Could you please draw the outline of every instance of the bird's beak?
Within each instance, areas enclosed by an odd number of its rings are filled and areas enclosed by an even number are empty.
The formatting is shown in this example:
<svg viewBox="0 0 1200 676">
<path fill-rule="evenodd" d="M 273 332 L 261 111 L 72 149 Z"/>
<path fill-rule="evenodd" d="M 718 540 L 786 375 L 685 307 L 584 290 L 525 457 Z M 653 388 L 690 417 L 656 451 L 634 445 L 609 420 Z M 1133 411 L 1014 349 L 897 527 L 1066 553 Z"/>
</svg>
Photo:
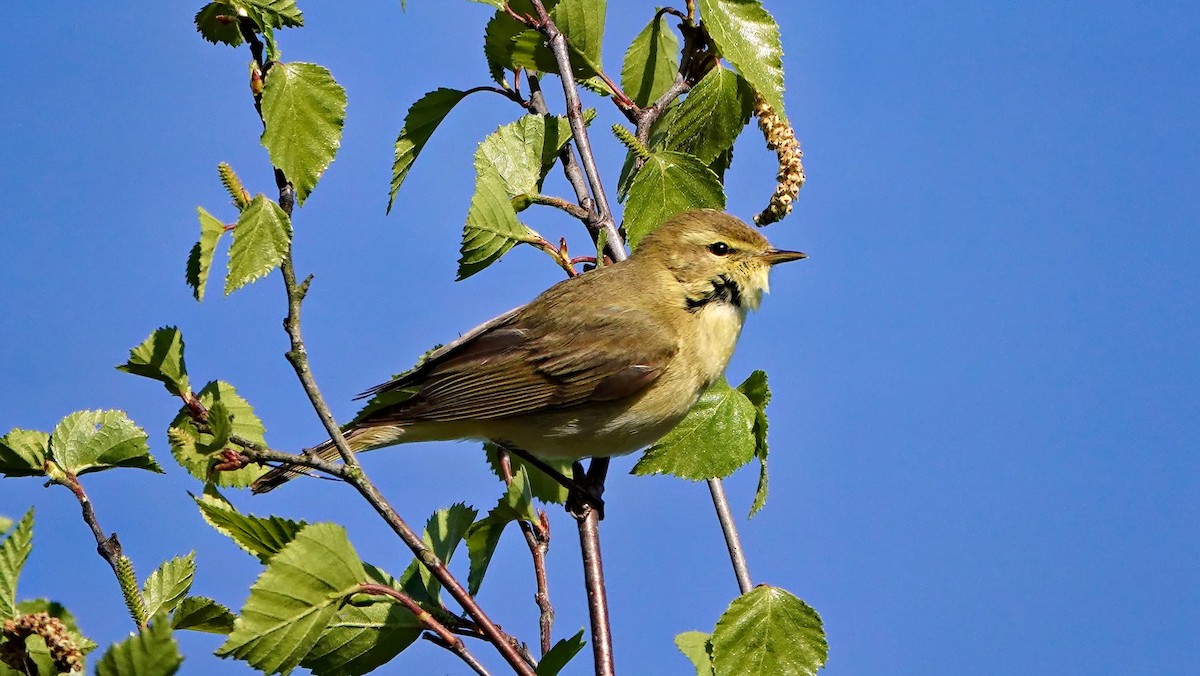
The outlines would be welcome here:
<svg viewBox="0 0 1200 676">
<path fill-rule="evenodd" d="M 807 254 L 796 251 L 780 250 L 771 248 L 759 255 L 760 257 L 771 265 L 807 258 Z"/>
</svg>

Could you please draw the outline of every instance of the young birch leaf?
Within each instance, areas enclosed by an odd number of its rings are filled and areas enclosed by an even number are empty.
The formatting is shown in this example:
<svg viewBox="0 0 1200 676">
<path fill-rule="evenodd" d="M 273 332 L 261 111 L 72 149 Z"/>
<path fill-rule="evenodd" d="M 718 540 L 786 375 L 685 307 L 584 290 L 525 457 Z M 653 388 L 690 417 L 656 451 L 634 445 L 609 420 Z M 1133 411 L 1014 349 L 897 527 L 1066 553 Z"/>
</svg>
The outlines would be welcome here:
<svg viewBox="0 0 1200 676">
<path fill-rule="evenodd" d="M 565 504 L 569 493 L 568 489 L 557 480 L 513 454 L 508 454 L 513 472 L 523 468 L 529 479 L 533 496 L 544 503 Z M 488 463 L 496 477 L 502 477 L 499 464 L 498 449 L 492 442 L 486 442 L 484 447 Z M 542 459 L 546 463 L 566 476 L 570 475 L 573 461 L 564 459 Z"/>
<path fill-rule="evenodd" d="M 500 258 L 518 243 L 536 241 L 538 234 L 520 222 L 506 192 L 503 180 L 494 168 L 489 165 L 480 167 L 477 162 L 476 186 L 469 208 L 461 246 L 457 279 L 462 280 L 484 269 Z"/>
<path fill-rule="evenodd" d="M 734 600 L 718 621 L 711 638 L 713 662 L 717 676 L 757 676 L 761 674 L 812 676 L 826 663 L 828 647 L 821 620 L 815 610 L 785 590 L 765 585 L 760 586 Z"/>
<path fill-rule="evenodd" d="M 49 435 L 44 432 L 14 428 L 0 439 L 0 473 L 6 477 L 41 476 L 45 474 L 44 464 L 49 455 Z"/>
<path fill-rule="evenodd" d="M 297 203 L 302 204 L 332 161 L 340 145 L 346 107 L 346 93 L 326 68 L 312 63 L 294 62 L 290 63 L 275 63 L 268 72 L 262 97 L 262 109 L 265 127 L 261 141 L 267 149 L 273 165 L 282 170 L 295 187 Z"/>
<path fill-rule="evenodd" d="M 216 459 L 212 454 L 224 448 L 230 437 L 235 436 L 263 447 L 267 446 L 264 436 L 265 428 L 249 403 L 239 395 L 233 386 L 222 381 L 211 381 L 196 396 L 209 411 L 211 432 L 200 432 L 193 421 L 188 408 L 183 406 L 168 430 L 168 437 L 174 459 L 196 479 L 223 487 L 245 488 L 267 470 L 254 464 L 237 470 L 211 473 L 210 468 Z"/>
<path fill-rule="evenodd" d="M 403 127 L 395 143 L 395 158 L 393 166 L 390 193 L 387 210 L 390 211 L 400 187 L 420 152 L 438 126 L 458 102 L 465 98 L 466 92 L 447 88 L 439 88 L 424 95 L 409 108 L 405 118 Z"/>
<path fill-rule="evenodd" d="M 705 27 L 723 57 L 733 65 L 768 102 L 779 116 L 784 119 L 782 51 L 779 28 L 773 17 L 763 8 L 760 0 L 698 0 L 697 4 Z"/>
<path fill-rule="evenodd" d="M 197 207 L 200 224 L 200 236 L 189 255 L 186 272 L 186 281 L 193 291 L 194 298 L 198 301 L 202 301 L 204 297 L 206 286 L 215 252 L 216 246 L 221 236 L 225 231 L 225 225 L 201 207 Z"/>
<path fill-rule="evenodd" d="M 441 509 L 436 512 L 428 519 L 424 533 L 424 541 L 443 563 L 448 565 L 459 543 L 463 541 L 468 531 L 478 514 L 477 510 L 462 503 L 456 503 L 449 508 Z M 438 599 L 441 586 L 428 568 L 420 565 L 417 570 L 429 597 L 433 599 Z"/>
<path fill-rule="evenodd" d="M 266 570 L 256 581 L 228 639 L 215 653 L 219 656 L 239 659 L 262 671 L 287 673 L 302 662 L 337 615 L 345 599 L 356 591 L 367 578 L 364 568 L 341 526 L 328 522 L 305 527 L 268 562 Z"/>
<path fill-rule="evenodd" d="M 262 29 L 273 29 L 303 26 L 303 17 L 294 0 L 232 0 L 240 7 L 244 9 L 258 24 Z"/>
<path fill-rule="evenodd" d="M 184 357 L 184 343 L 181 331 L 176 327 L 163 327 L 154 331 L 141 343 L 130 350 L 130 356 L 126 363 L 115 367 L 119 370 L 136 375 L 160 381 L 173 396 L 180 396 L 190 390 Z"/>
<path fill-rule="evenodd" d="M 231 46 L 236 47 L 242 44 L 243 38 L 236 20 L 237 10 L 228 2 L 210 2 L 196 14 L 194 20 L 197 30 L 204 39 L 214 44 L 221 43 Z M 231 17 L 232 21 L 219 21 L 216 17 Z"/>
<path fill-rule="evenodd" d="M 286 254 L 291 242 L 292 232 L 290 217 L 274 202 L 260 193 L 251 202 L 247 208 L 240 213 L 233 235 L 233 241 L 229 251 L 229 262 L 225 288 L 226 296 L 241 287 L 266 275 L 278 266 Z"/>
<path fill-rule="evenodd" d="M 186 596 L 179 603 L 171 618 L 173 628 L 214 634 L 227 635 L 233 631 L 236 616 L 226 607 L 207 597 L 191 596 Z"/>
<path fill-rule="evenodd" d="M 699 208 L 724 209 L 725 195 L 720 181 L 707 166 L 692 155 L 670 151 L 654 152 L 634 178 L 629 188 L 623 225 L 630 245 L 636 247 L 640 240 L 672 216 L 690 209 Z"/>
<path fill-rule="evenodd" d="M 127 639 L 110 647 L 97 664 L 96 676 L 171 676 L 177 672 L 183 660 L 172 632 L 171 625 L 164 612 L 153 619 L 146 630 L 131 636 Z"/>
<path fill-rule="evenodd" d="M 667 474 L 694 481 L 704 479 L 726 477 L 751 460 L 755 450 L 755 438 L 753 432 L 756 409 L 746 396 L 733 388 L 722 378 L 707 390 L 680 423 L 646 451 L 630 472 L 636 475 Z"/>
<path fill-rule="evenodd" d="M 501 11 L 498 11 L 486 25 L 484 39 L 484 53 L 490 74 L 495 82 L 507 87 L 506 71 L 516 69 L 512 54 L 512 44 L 516 36 L 524 32 L 528 28 Z M 514 10 L 517 3 L 513 2 Z"/>
<path fill-rule="evenodd" d="M 468 579 L 470 595 L 477 594 L 491 559 L 505 526 L 514 521 L 521 520 L 536 522 L 538 518 L 532 503 L 533 498 L 527 475 L 522 470 L 517 470 L 505 494 L 485 518 L 473 524 L 467 532 L 467 545 L 471 564 Z"/>
<path fill-rule="evenodd" d="M 216 530 L 231 539 L 239 547 L 265 564 L 293 540 L 300 531 L 308 525 L 305 521 L 295 521 L 275 516 L 259 517 L 240 513 L 215 491 L 198 497 L 193 496 L 205 521 Z"/>
<path fill-rule="evenodd" d="M 731 147 L 738 136 L 749 121 L 753 103 L 753 92 L 743 78 L 736 73 L 718 64 L 704 76 L 663 122 L 664 136 L 662 142 L 663 149 L 691 154 L 707 165 L 713 162 L 722 152 Z"/>
<path fill-rule="evenodd" d="M 0 620 L 7 620 L 17 617 L 16 589 L 19 574 L 32 549 L 32 531 L 34 510 L 31 508 L 16 526 L 0 544 Z"/>
<path fill-rule="evenodd" d="M 607 0 L 563 0 L 548 11 L 558 29 L 567 37 L 569 55 L 573 73 L 577 79 L 583 80 L 595 77 L 601 70 L 601 53 Z M 559 73 L 558 64 L 542 33 L 532 28 L 520 32 L 509 42 L 508 57 L 512 66 L 543 73 Z"/>
<path fill-rule="evenodd" d="M 760 470 L 758 484 L 749 517 L 754 517 L 765 505 L 768 492 L 768 469 L 767 464 L 768 448 L 767 439 L 768 421 L 765 410 L 771 398 L 771 393 L 768 386 L 766 372 L 756 369 L 737 389 L 744 394 L 756 409 L 753 431 L 755 439 L 755 456 L 760 462 Z"/>
<path fill-rule="evenodd" d="M 537 676 L 557 676 L 567 664 L 587 643 L 583 638 L 584 630 L 582 629 L 570 639 L 562 639 L 555 643 L 539 662 L 536 671 Z"/>
<path fill-rule="evenodd" d="M 651 104 L 670 88 L 679 70 L 679 42 L 668 24 L 667 17 L 663 15 L 652 20 L 633 41 L 625 54 L 621 77 L 622 90 L 642 108 Z"/>
<path fill-rule="evenodd" d="M 401 605 L 389 598 L 360 595 L 341 607 L 337 616 L 300 665 L 321 676 L 357 676 L 371 672 L 389 661 L 419 638 L 426 626 Z M 390 575 L 368 564 L 364 564 L 369 580 L 374 583 L 397 588 L 397 583 Z"/>
<path fill-rule="evenodd" d="M 77 475 L 117 467 L 139 468 L 159 473 L 164 472 L 149 453 L 146 433 L 129 419 L 124 412 L 115 410 L 100 411 L 82 411 L 73 413 L 63 418 L 55 428 L 50 437 L 49 444 L 51 457 L 65 470 Z"/>
<path fill-rule="evenodd" d="M 674 640 L 677 647 L 693 664 L 697 671 L 697 676 L 713 676 L 714 671 L 712 661 L 711 651 L 710 634 L 698 631 L 690 631 L 677 634 Z"/>
<path fill-rule="evenodd" d="M 145 601 L 147 615 L 154 616 L 161 610 L 167 613 L 173 613 L 191 588 L 195 572 L 195 553 L 192 552 L 183 557 L 176 557 L 164 563 L 149 575 L 144 584 L 142 593 Z"/>
</svg>

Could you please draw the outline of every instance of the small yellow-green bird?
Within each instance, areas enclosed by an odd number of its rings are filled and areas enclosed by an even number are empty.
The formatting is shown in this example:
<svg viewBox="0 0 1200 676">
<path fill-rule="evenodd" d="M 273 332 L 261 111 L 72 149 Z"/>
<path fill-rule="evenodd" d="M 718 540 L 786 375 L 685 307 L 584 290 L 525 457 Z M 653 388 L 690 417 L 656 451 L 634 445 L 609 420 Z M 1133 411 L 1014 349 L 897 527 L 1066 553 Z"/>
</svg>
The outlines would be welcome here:
<svg viewBox="0 0 1200 676">
<path fill-rule="evenodd" d="M 352 451 L 364 451 L 406 442 L 459 439 L 491 440 L 541 457 L 577 459 L 625 454 L 649 445 L 673 428 L 727 367 L 748 311 L 758 307 L 773 264 L 805 258 L 804 253 L 774 249 L 759 232 L 732 216 L 713 210 L 694 210 L 675 216 L 645 237 L 630 258 L 557 283 L 528 304 L 496 317 L 430 354 L 410 372 L 366 391 L 362 396 L 377 396 L 382 405 L 371 406 L 343 430 Z M 255 493 L 266 492 L 304 472 L 303 468 L 287 465 L 269 471 L 251 487 Z M 307 451 L 328 461 L 339 456 L 330 440 Z"/>
</svg>

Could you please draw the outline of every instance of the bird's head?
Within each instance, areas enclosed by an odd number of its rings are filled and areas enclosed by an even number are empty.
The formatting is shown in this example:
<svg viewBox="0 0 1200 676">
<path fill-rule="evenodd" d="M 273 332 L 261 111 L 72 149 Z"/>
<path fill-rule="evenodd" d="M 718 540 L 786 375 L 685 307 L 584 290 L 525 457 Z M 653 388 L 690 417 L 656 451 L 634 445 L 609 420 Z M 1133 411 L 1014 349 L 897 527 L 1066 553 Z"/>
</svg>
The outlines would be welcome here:
<svg viewBox="0 0 1200 676">
<path fill-rule="evenodd" d="M 693 210 L 672 217 L 641 241 L 634 255 L 660 263 L 673 273 L 685 290 L 689 309 L 698 309 L 711 301 L 727 302 L 744 311 L 758 308 L 763 293 L 769 290 L 768 272 L 774 264 L 806 258 L 804 253 L 774 249 L 762 234 L 737 218 L 716 210 Z"/>
</svg>

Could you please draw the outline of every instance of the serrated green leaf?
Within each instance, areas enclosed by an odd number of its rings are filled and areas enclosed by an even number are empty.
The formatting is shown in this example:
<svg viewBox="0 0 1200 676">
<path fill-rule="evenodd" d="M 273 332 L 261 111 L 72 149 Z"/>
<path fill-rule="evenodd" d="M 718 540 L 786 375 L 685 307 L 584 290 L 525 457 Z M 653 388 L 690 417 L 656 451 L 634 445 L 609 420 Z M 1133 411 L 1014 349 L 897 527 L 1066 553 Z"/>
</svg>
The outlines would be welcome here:
<svg viewBox="0 0 1200 676">
<path fill-rule="evenodd" d="M 238 470 L 210 473 L 210 467 L 218 458 L 212 454 L 224 447 L 219 436 L 206 432 L 200 432 L 193 421 L 188 408 L 184 406 L 171 424 L 168 434 L 173 456 L 179 464 L 197 479 L 223 487 L 245 488 L 266 472 L 267 468 L 251 465 Z M 228 430 L 228 436 L 235 436 L 263 447 L 267 446 L 264 436 L 265 428 L 249 403 L 239 395 L 233 386 L 223 381 L 211 381 L 196 396 L 212 415 L 216 408 L 216 420 L 210 420 L 210 425 L 217 425 L 215 431 Z"/>
<path fill-rule="evenodd" d="M 813 676 L 827 661 L 828 647 L 821 620 L 816 611 L 786 590 L 765 585 L 760 586 L 734 600 L 718 621 L 711 638 L 713 662 L 717 676 L 757 676 L 764 674 L 783 676 Z"/>
<path fill-rule="evenodd" d="M 424 95 L 409 108 L 405 118 L 403 127 L 395 143 L 395 154 L 389 199 L 387 208 L 389 213 L 399 189 L 420 152 L 438 126 L 448 114 L 465 96 L 467 92 L 446 88 L 439 88 Z"/>
<path fill-rule="evenodd" d="M 50 437 L 49 444 L 51 458 L 65 470 L 77 475 L 117 467 L 138 468 L 160 473 L 164 472 L 150 454 L 146 433 L 129 419 L 124 412 L 115 410 L 75 412 L 63 418 L 55 428 Z"/>
<path fill-rule="evenodd" d="M 533 496 L 544 503 L 565 504 L 569 491 L 561 482 L 513 454 L 509 454 L 512 470 L 524 469 L 529 479 Z M 483 445 L 490 468 L 497 477 L 502 477 L 499 464 L 498 449 L 493 443 L 488 442 Z M 558 459 L 543 459 L 547 464 L 556 469 L 565 476 L 570 476 L 573 464 L 572 460 Z"/>
<path fill-rule="evenodd" d="M 250 595 L 235 623 L 234 631 L 216 652 L 217 656 L 237 658 L 264 672 L 288 672 L 303 661 L 337 615 L 340 605 L 367 579 L 364 568 L 341 525 L 320 523 L 306 526 L 268 562 L 266 569 L 251 587 Z"/>
<path fill-rule="evenodd" d="M 209 416 L 207 421 L 209 429 L 209 435 L 211 435 L 211 441 L 198 443 L 197 448 L 201 453 L 210 454 L 224 449 L 229 442 L 233 431 L 233 418 L 224 402 L 218 399 L 208 409 Z"/>
<path fill-rule="evenodd" d="M 441 509 L 436 512 L 428 519 L 424 533 L 425 543 L 442 562 L 448 565 L 458 545 L 462 541 L 478 514 L 477 510 L 462 503 L 456 503 L 449 508 Z M 417 570 L 429 598 L 438 599 L 441 585 L 425 566 L 419 566 Z"/>
<path fill-rule="evenodd" d="M 180 601 L 171 618 L 173 628 L 179 630 L 188 630 L 214 634 L 227 635 L 233 631 L 236 616 L 226 607 L 207 597 L 187 596 Z"/>
<path fill-rule="evenodd" d="M 86 655 L 97 648 L 97 644 L 82 634 L 73 616 L 60 604 L 44 598 L 21 601 L 16 607 L 16 615 L 21 616 L 44 612 L 60 621 L 66 629 L 66 635 L 82 654 Z M 40 674 L 56 674 L 60 673 L 56 667 L 44 640 L 39 636 L 32 636 L 26 639 L 25 648 Z M 7 676 L 25 676 L 25 672 L 9 669 L 0 663 L 0 674 Z"/>
<path fill-rule="evenodd" d="M 486 268 L 520 242 L 536 241 L 537 234 L 519 221 L 506 193 L 503 180 L 493 167 L 477 165 L 476 184 L 469 208 L 460 251 L 457 279 L 462 280 Z"/>
<path fill-rule="evenodd" d="M 303 26 L 303 17 L 294 0 L 231 0 L 235 4 L 246 11 L 247 15 L 257 23 L 260 29 L 264 30 Z"/>
<path fill-rule="evenodd" d="M 243 39 L 236 19 L 238 11 L 228 2 L 211 2 L 200 10 L 195 16 L 194 20 L 197 30 L 204 39 L 214 44 L 221 43 L 235 47 L 242 45 Z M 216 17 L 231 17 L 229 21 L 218 21 Z"/>
<path fill-rule="evenodd" d="M 275 516 L 259 517 L 240 513 L 217 493 L 212 491 L 198 497 L 193 496 L 205 521 L 216 530 L 229 538 L 243 550 L 266 563 L 292 541 L 301 530 L 309 524 L 303 521 L 295 521 Z"/>
<path fill-rule="evenodd" d="M 16 589 L 19 574 L 32 549 L 32 532 L 34 511 L 31 507 L 17 525 L 0 544 L 0 623 L 17 616 Z"/>
<path fill-rule="evenodd" d="M 764 507 L 768 493 L 768 469 L 767 465 L 768 449 L 767 437 L 768 423 L 766 412 L 771 396 L 765 371 L 756 370 L 736 388 L 745 395 L 755 408 L 756 412 L 753 430 L 756 444 L 755 456 L 760 462 L 760 470 L 758 484 L 749 517 L 752 517 Z"/>
<path fill-rule="evenodd" d="M 782 50 L 779 28 L 773 17 L 762 6 L 760 0 L 696 0 L 703 24 L 722 56 L 732 64 L 768 102 L 779 116 L 786 120 L 783 97 L 783 83 Z"/>
<path fill-rule="evenodd" d="M 226 296 L 241 287 L 266 275 L 278 266 L 289 249 L 292 235 L 291 221 L 285 212 L 273 201 L 260 194 L 253 199 L 248 207 L 240 213 L 233 235 L 233 241 L 229 251 L 228 273 L 225 286 Z"/>
<path fill-rule="evenodd" d="M 640 240 L 672 216 L 694 208 L 724 209 L 725 195 L 720 181 L 707 166 L 692 155 L 670 151 L 654 152 L 634 178 L 629 189 L 623 226 L 627 234 L 627 240 L 632 247 L 636 247 Z"/>
<path fill-rule="evenodd" d="M 625 54 L 621 76 L 622 89 L 638 106 L 645 107 L 653 103 L 671 87 L 678 73 L 680 48 L 678 40 L 669 26 L 667 16 L 653 18 L 633 41 Z"/>
<path fill-rule="evenodd" d="M 225 229 L 224 224 L 201 207 L 197 207 L 200 224 L 200 236 L 189 255 L 186 272 L 186 281 L 193 291 L 194 298 L 198 301 L 203 300 L 217 244 Z"/>
<path fill-rule="evenodd" d="M 569 662 L 587 644 L 583 638 L 584 630 L 582 629 L 570 639 L 562 639 L 555 643 L 539 662 L 536 671 L 537 676 L 557 676 Z"/>
<path fill-rule="evenodd" d="M 300 665 L 324 676 L 355 676 L 368 673 L 386 663 L 417 640 L 426 626 L 402 606 L 389 598 L 360 595 L 339 609 L 339 613 Z M 369 581 L 398 589 L 397 582 L 388 574 L 368 564 L 364 564 Z"/>
<path fill-rule="evenodd" d="M 485 27 L 484 46 L 485 58 L 489 68 L 489 73 L 496 82 L 507 87 L 506 71 L 516 68 L 512 58 L 512 40 L 528 28 L 502 11 L 498 11 Z M 515 9 L 517 3 L 512 3 Z"/>
<path fill-rule="evenodd" d="M 756 410 L 748 398 L 721 378 L 706 391 L 681 422 L 646 451 L 630 472 L 636 475 L 668 474 L 693 481 L 704 479 L 726 477 L 751 460 L 755 450 L 755 438 L 753 432 Z"/>
<path fill-rule="evenodd" d="M 713 670 L 710 639 L 710 634 L 698 631 L 688 631 L 676 635 L 674 642 L 677 647 L 693 664 L 697 671 L 697 676 L 713 676 Z"/>
<path fill-rule="evenodd" d="M 471 564 L 468 579 L 469 593 L 473 595 L 477 594 L 491 559 L 505 526 L 514 521 L 521 520 L 536 522 L 538 518 L 532 502 L 533 497 L 528 478 L 523 470 L 515 470 L 512 482 L 497 504 L 485 518 L 474 523 L 468 531 L 466 540 Z"/>
<path fill-rule="evenodd" d="M 39 431 L 14 428 L 0 439 L 0 473 L 7 477 L 32 476 L 41 476 L 45 475 L 44 464 L 49 455 L 49 434 Z"/>
<path fill-rule="evenodd" d="M 131 636 L 127 639 L 110 647 L 97 664 L 96 672 L 97 676 L 171 676 L 177 672 L 183 660 L 172 632 L 171 625 L 165 613 L 154 618 L 146 630 Z"/>
<path fill-rule="evenodd" d="M 736 73 L 718 64 L 693 87 L 681 104 L 671 109 L 671 113 L 662 120 L 662 149 L 692 154 L 707 166 L 733 144 L 750 119 L 754 98 L 753 91 L 745 80 Z"/>
<path fill-rule="evenodd" d="M 577 79 L 582 80 L 594 77 L 603 70 L 601 56 L 607 0 L 563 0 L 547 10 L 558 28 L 567 38 L 569 56 L 573 73 Z M 542 33 L 533 29 L 523 29 L 512 38 L 506 48 L 506 68 L 522 68 L 537 72 L 558 74 L 559 70 L 557 62 Z"/>
<path fill-rule="evenodd" d="M 267 74 L 261 101 L 265 128 L 261 140 L 267 149 L 273 165 L 282 170 L 294 186 L 297 202 L 302 205 L 323 173 L 333 160 L 339 148 L 347 103 L 345 91 L 336 81 L 328 69 L 310 62 L 274 63 Z"/>
<path fill-rule="evenodd" d="M 181 331 L 176 327 L 164 327 L 155 330 L 141 343 L 130 350 L 130 356 L 126 363 L 115 367 L 119 370 L 136 375 L 160 381 L 173 396 L 180 396 L 190 389 L 184 357 L 184 343 Z"/>
<path fill-rule="evenodd" d="M 142 592 L 148 616 L 155 616 L 160 610 L 169 614 L 173 612 L 191 588 L 195 572 L 195 553 L 192 552 L 182 557 L 176 557 L 164 563 L 149 575 L 144 584 Z"/>
</svg>

